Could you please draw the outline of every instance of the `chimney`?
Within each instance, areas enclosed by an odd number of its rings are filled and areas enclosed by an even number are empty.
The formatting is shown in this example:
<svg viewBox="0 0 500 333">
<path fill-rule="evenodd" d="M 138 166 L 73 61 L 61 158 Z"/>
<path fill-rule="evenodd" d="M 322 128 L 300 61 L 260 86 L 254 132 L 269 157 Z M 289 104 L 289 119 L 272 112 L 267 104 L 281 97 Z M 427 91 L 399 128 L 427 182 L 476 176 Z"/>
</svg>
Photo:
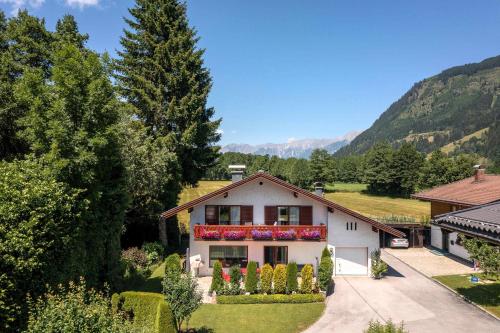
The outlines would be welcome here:
<svg viewBox="0 0 500 333">
<path fill-rule="evenodd" d="M 474 167 L 475 171 L 474 175 L 475 179 L 475 182 L 479 182 L 484 181 L 485 177 L 485 170 L 483 165 L 475 165 Z"/>
<path fill-rule="evenodd" d="M 314 193 L 319 196 L 323 197 L 324 193 L 324 186 L 322 182 L 315 182 L 314 185 Z"/>
<path fill-rule="evenodd" d="M 245 165 L 229 165 L 229 167 L 231 175 L 232 183 L 234 183 L 242 180 L 243 178 L 244 171 L 246 167 Z"/>
</svg>

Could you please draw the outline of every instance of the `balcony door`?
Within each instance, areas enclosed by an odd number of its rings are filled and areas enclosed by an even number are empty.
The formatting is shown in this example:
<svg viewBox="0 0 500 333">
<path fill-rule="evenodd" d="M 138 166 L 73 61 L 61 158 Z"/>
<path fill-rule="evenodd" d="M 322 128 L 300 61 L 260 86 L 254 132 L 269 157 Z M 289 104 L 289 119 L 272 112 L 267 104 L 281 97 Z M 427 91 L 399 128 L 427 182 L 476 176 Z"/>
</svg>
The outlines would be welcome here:
<svg viewBox="0 0 500 333">
<path fill-rule="evenodd" d="M 272 266 L 274 267 L 278 264 L 287 264 L 288 262 L 288 247 L 286 246 L 264 246 L 264 263 L 268 263 Z"/>
</svg>

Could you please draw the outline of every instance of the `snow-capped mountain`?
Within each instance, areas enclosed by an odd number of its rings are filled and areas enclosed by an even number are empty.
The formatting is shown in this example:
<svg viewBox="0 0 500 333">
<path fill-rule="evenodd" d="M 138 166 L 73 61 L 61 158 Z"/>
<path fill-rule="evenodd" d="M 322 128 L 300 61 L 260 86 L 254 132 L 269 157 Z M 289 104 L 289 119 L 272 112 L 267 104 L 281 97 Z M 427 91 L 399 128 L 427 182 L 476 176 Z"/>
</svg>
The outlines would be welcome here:
<svg viewBox="0 0 500 333">
<path fill-rule="evenodd" d="M 237 152 L 249 154 L 277 156 L 283 158 L 293 157 L 300 158 L 309 158 L 314 149 L 324 149 L 332 154 L 344 146 L 348 145 L 361 131 L 352 131 L 342 136 L 330 139 L 300 139 L 290 138 L 287 143 L 269 143 L 256 145 L 242 144 L 229 144 L 222 147 L 220 152 Z"/>
</svg>

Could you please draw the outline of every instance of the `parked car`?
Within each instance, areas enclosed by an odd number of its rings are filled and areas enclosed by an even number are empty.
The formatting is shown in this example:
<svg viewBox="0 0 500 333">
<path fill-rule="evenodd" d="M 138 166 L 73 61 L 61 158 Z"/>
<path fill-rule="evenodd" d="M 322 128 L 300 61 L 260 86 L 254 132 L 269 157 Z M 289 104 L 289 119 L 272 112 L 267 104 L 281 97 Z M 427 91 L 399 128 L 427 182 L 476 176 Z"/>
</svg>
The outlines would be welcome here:
<svg viewBox="0 0 500 333">
<path fill-rule="evenodd" d="M 393 238 L 391 241 L 391 248 L 407 248 L 409 247 L 409 243 L 407 239 L 403 238 Z"/>
</svg>

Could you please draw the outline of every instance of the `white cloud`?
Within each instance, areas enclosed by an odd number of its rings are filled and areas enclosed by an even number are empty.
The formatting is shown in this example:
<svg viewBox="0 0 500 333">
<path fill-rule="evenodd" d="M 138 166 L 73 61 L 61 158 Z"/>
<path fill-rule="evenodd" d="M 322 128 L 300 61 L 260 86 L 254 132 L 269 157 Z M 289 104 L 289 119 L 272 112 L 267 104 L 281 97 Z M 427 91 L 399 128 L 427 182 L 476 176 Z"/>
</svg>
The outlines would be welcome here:
<svg viewBox="0 0 500 333">
<path fill-rule="evenodd" d="M 19 10 L 22 9 L 29 7 L 33 8 L 37 8 L 41 6 L 45 1 L 46 0 L 0 0 L 0 3 L 5 3 L 10 5 L 11 7 L 11 13 L 12 15 L 16 15 Z"/>
<path fill-rule="evenodd" d="M 65 3 L 70 6 L 74 7 L 78 7 L 81 9 L 83 9 L 85 7 L 95 6 L 99 5 L 99 1 L 101 0 L 65 0 Z"/>
<path fill-rule="evenodd" d="M 291 137 L 287 139 L 287 143 L 291 143 L 298 140 L 296 139 L 298 138 L 293 137 Z"/>
<path fill-rule="evenodd" d="M 216 132 L 218 134 L 222 135 L 224 132 L 225 131 L 221 129 L 217 129 Z"/>
</svg>

